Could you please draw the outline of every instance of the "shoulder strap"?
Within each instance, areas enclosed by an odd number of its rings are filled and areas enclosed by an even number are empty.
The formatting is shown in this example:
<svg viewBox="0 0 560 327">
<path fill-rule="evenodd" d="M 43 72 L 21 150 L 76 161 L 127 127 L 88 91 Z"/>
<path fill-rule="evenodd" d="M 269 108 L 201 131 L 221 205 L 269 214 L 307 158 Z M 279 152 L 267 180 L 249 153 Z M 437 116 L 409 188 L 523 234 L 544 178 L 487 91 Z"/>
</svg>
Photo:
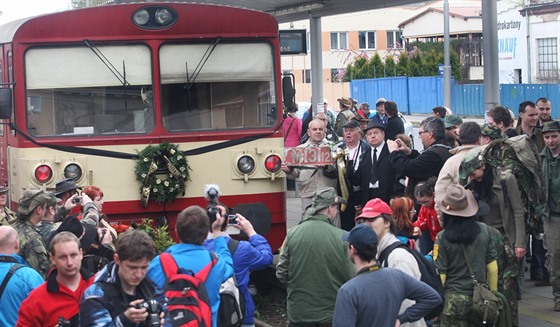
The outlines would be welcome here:
<svg viewBox="0 0 560 327">
<path fill-rule="evenodd" d="M 217 262 L 217 258 L 214 253 L 213 253 L 209 251 L 211 258 L 211 262 L 209 263 L 203 268 L 198 272 L 194 276 L 200 280 L 200 281 L 205 282 L 211 270 Z"/>
<path fill-rule="evenodd" d="M 19 263 L 19 261 L 17 259 L 10 255 L 0 255 L 0 262 L 15 263 Z"/>
<path fill-rule="evenodd" d="M 469 272 L 469 273 L 473 279 L 474 282 L 476 282 L 476 278 L 473 270 L 467 255 L 466 252 L 465 248 L 463 244 L 461 244 L 462 252 L 464 256 Z"/>
<path fill-rule="evenodd" d="M 171 275 L 176 274 L 178 271 L 178 267 L 176 262 L 172 255 L 168 253 L 163 253 L 161 254 L 160 255 L 160 263 L 162 267 L 164 274 L 166 277 L 166 279 L 169 279 Z"/>
<path fill-rule="evenodd" d="M 399 241 L 394 243 L 390 245 L 381 252 L 378 259 L 378 263 L 383 264 L 384 267 L 388 267 L 388 257 L 393 250 L 397 248 L 402 247 L 406 249 L 408 249 L 408 247 L 403 243 L 399 240 Z"/>
<path fill-rule="evenodd" d="M 9 281 L 15 272 L 19 269 L 25 266 L 25 265 L 17 263 L 13 265 L 12 265 L 9 270 L 2 283 L 0 286 L 0 299 Z"/>
<path fill-rule="evenodd" d="M 230 239 L 228 243 L 228 248 L 230 252 L 232 257 L 236 250 L 239 245 L 239 241 L 232 239 Z"/>
</svg>

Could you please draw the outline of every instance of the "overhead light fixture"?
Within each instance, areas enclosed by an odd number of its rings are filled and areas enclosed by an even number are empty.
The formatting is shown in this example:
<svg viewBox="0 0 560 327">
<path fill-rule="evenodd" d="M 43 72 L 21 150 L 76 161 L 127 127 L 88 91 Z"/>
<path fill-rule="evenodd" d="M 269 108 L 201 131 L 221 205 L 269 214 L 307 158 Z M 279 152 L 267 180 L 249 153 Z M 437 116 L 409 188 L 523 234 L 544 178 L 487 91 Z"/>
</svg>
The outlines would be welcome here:
<svg viewBox="0 0 560 327">
<path fill-rule="evenodd" d="M 317 9 L 321 9 L 325 6 L 324 1 L 313 1 L 311 2 L 301 3 L 296 5 L 283 7 L 278 8 L 271 12 L 276 16 L 280 16 L 297 13 L 306 12 Z"/>
</svg>

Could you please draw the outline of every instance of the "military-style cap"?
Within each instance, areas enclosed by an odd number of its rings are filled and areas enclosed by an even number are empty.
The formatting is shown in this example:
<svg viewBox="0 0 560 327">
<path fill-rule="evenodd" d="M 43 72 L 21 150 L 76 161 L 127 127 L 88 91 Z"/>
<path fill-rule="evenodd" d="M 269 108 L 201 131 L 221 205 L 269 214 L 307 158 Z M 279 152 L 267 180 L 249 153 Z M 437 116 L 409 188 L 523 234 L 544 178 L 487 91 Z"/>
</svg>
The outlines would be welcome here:
<svg viewBox="0 0 560 327">
<path fill-rule="evenodd" d="M 475 170 L 481 167 L 485 162 L 485 160 L 482 154 L 485 147 L 475 147 L 467 152 L 461 163 L 460 170 L 460 177 L 462 181 L 466 181 L 471 173 Z"/>
<path fill-rule="evenodd" d="M 376 103 L 376 107 L 387 102 L 387 100 L 386 99 L 381 97 L 382 98 L 377 99 Z"/>
<path fill-rule="evenodd" d="M 20 199 L 18 209 L 17 211 L 18 215 L 28 215 L 32 212 L 38 207 L 48 203 L 49 206 L 56 205 L 57 201 L 56 197 L 51 193 L 43 190 L 31 189 L 26 189 L 24 192 L 23 197 Z"/>
<path fill-rule="evenodd" d="M 499 139 L 502 138 L 502 131 L 496 126 L 488 124 L 483 124 L 481 127 L 481 134 L 489 137 L 493 140 Z"/>
<path fill-rule="evenodd" d="M 306 214 L 310 215 L 314 214 L 323 209 L 335 204 L 347 204 L 346 200 L 338 195 L 336 191 L 333 187 L 322 188 L 317 190 L 314 194 L 312 200 L 312 204 L 306 208 Z"/>
<path fill-rule="evenodd" d="M 0 186 L 0 194 L 1 194 L 5 193 L 9 191 L 9 187 L 7 186 Z"/>
<path fill-rule="evenodd" d="M 560 122 L 556 121 L 549 121 L 544 124 L 542 129 L 542 133 L 557 131 L 560 131 Z"/>
<path fill-rule="evenodd" d="M 461 117 L 457 115 L 450 115 L 445 117 L 444 122 L 445 128 L 449 128 L 457 126 L 463 124 L 463 121 Z"/>
</svg>

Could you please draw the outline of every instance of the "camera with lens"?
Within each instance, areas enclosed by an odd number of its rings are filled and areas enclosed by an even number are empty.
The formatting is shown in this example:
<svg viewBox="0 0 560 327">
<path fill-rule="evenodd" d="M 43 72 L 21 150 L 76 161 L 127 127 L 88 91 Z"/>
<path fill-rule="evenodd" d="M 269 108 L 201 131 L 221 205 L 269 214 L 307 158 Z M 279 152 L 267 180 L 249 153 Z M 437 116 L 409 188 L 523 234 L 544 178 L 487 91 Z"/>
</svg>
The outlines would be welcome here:
<svg viewBox="0 0 560 327">
<path fill-rule="evenodd" d="M 211 225 L 216 219 L 218 214 L 220 214 L 220 209 L 217 207 L 220 194 L 219 186 L 214 184 L 205 185 L 205 191 L 204 189 L 205 197 L 209 203 L 207 209 L 207 213 L 210 219 Z"/>
<path fill-rule="evenodd" d="M 58 327 L 62 327 L 71 326 L 71 322 L 67 320 L 62 316 L 61 315 L 58 319 Z"/>
<path fill-rule="evenodd" d="M 158 301 L 154 299 L 148 299 L 141 303 L 135 305 L 135 309 L 146 309 L 148 315 L 145 321 L 145 326 L 149 327 L 152 326 L 161 326 L 161 320 L 160 316 L 162 311 L 162 307 Z"/>
</svg>

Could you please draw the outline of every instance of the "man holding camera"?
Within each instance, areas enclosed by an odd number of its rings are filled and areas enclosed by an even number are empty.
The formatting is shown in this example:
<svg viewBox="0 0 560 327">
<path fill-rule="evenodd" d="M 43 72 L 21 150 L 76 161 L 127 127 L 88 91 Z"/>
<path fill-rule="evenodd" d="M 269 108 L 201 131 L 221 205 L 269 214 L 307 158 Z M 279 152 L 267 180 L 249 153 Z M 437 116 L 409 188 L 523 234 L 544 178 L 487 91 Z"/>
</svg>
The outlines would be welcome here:
<svg viewBox="0 0 560 327">
<path fill-rule="evenodd" d="M 153 241 L 145 232 L 131 229 L 118 237 L 116 244 L 116 253 L 113 261 L 96 274 L 95 283 L 86 289 L 80 308 L 79 322 L 81 327 L 94 326 L 134 326 L 156 316 L 160 318 L 160 323 L 163 324 L 163 315 L 159 303 L 163 303 L 163 293 L 146 275 L 151 260 L 155 255 L 155 249 Z"/>
<path fill-rule="evenodd" d="M 221 284 L 231 277 L 234 271 L 232 258 L 227 246 L 226 235 L 221 230 L 226 212 L 225 208 L 218 205 L 219 213 L 215 213 L 215 217 L 210 218 L 206 210 L 198 206 L 190 206 L 178 214 L 176 225 L 176 231 L 181 243 L 170 246 L 165 252 L 172 256 L 179 268 L 192 271 L 195 275 L 208 265 L 213 258 L 203 244 L 208 235 L 210 227 L 214 238 L 214 250 L 217 261 L 210 271 L 204 283 L 207 293 L 212 313 L 212 326 L 217 327 L 218 311 L 220 300 L 219 292 Z M 166 277 L 159 256 L 153 259 L 148 270 L 148 275 L 158 286 L 163 287 Z"/>
<path fill-rule="evenodd" d="M 82 251 L 80 241 L 75 235 L 69 232 L 62 232 L 54 236 L 50 244 L 50 261 L 55 268 L 50 271 L 45 282 L 31 292 L 27 299 L 23 301 L 19 310 L 17 326 L 32 326 L 78 326 L 78 316 L 80 300 L 84 292 L 93 282 L 92 275 L 81 269 Z"/>
</svg>

